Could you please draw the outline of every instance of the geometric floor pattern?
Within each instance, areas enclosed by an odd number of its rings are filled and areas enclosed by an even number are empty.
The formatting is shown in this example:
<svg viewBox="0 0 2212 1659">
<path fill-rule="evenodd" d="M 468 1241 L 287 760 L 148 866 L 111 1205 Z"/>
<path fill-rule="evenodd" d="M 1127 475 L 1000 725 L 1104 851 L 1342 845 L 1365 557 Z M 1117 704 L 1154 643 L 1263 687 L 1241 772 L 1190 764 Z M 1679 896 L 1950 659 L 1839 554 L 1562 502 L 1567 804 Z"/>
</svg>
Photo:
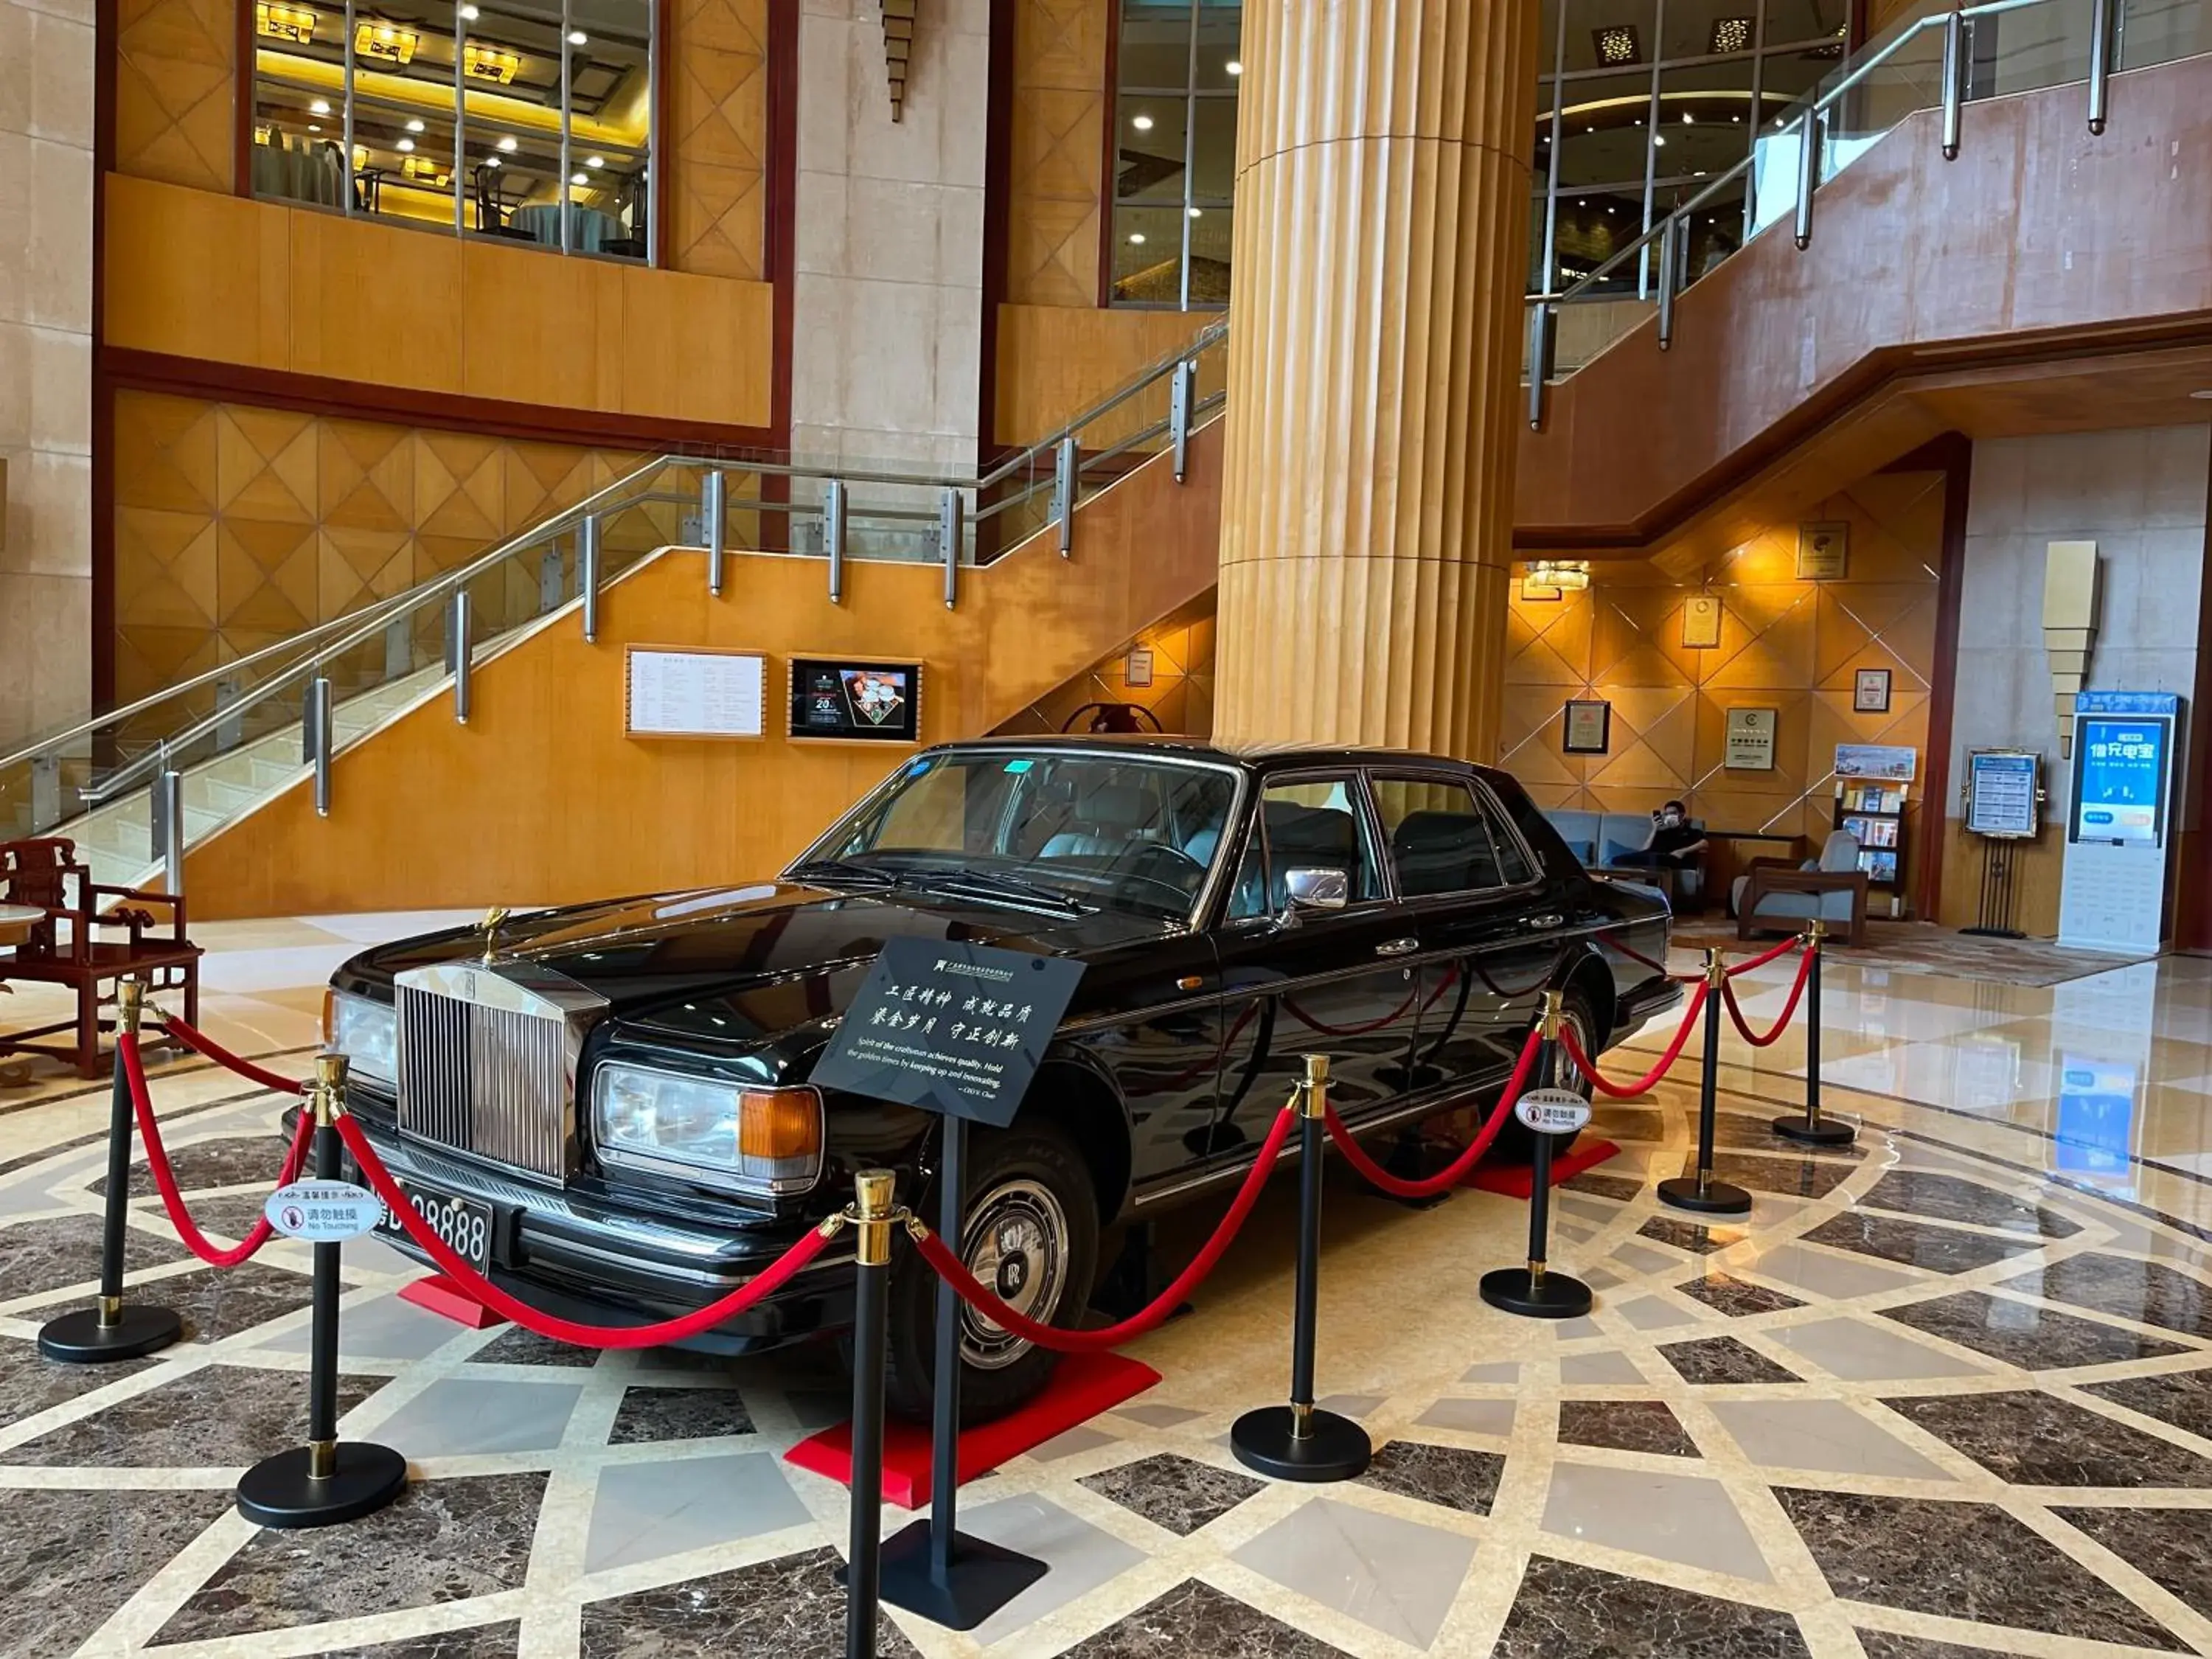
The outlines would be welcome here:
<svg viewBox="0 0 2212 1659">
<path fill-rule="evenodd" d="M 884 1654 L 1035 1656 L 1492 1655 L 1952 1659 L 1970 1655 L 2212 1654 L 2212 978 L 2199 963 L 2161 962 L 2042 989 L 1831 970 L 1822 1041 L 1830 1109 L 1863 1125 L 1857 1146 L 1807 1155 L 1765 1127 L 1797 1100 L 1802 1041 L 1721 1054 L 1723 1167 L 1755 1194 L 1750 1217 L 1698 1222 L 1656 1201 L 1692 1146 L 1694 1062 L 1646 1100 L 1600 1109 L 1595 1128 L 1623 1151 L 1558 1194 L 1552 1258 L 1597 1290 L 1590 1316 L 1559 1324 L 1514 1320 L 1480 1304 L 1474 1281 L 1522 1254 L 1526 1205 L 1472 1190 L 1424 1212 L 1381 1201 L 1331 1164 L 1319 1322 L 1324 1402 L 1363 1421 L 1381 1449 L 1360 1480 L 1317 1488 L 1258 1480 L 1228 1453 L 1228 1425 L 1285 1382 L 1294 1195 L 1277 1182 L 1188 1316 L 1131 1346 L 1164 1379 L 1141 1397 L 976 1480 L 963 1495 L 966 1529 L 1045 1558 L 1052 1572 L 980 1630 L 961 1636 L 893 1611 L 879 1633 Z M 346 1248 L 343 1431 L 402 1449 L 414 1483 L 392 1510 L 353 1525 L 299 1534 L 259 1531 L 231 1510 L 238 1470 L 304 1430 L 307 1255 L 284 1241 L 228 1276 L 182 1256 L 153 1197 L 134 1196 L 132 1295 L 183 1309 L 192 1340 L 158 1357 L 94 1372 L 46 1365 L 30 1344 L 40 1322 L 88 1294 L 106 1091 L 55 1088 L 0 1115 L 0 1655 L 374 1656 L 374 1659 L 730 1655 L 806 1659 L 842 1653 L 843 1490 L 781 1461 L 792 1443 L 842 1416 L 842 1376 L 826 1350 L 732 1364 L 666 1351 L 592 1355 L 503 1328 L 469 1332 L 396 1298 L 415 1267 L 368 1240 Z M 275 1099 L 204 1070 L 173 1070 L 155 1084 L 167 1136 L 212 1232 L 233 1237 L 277 1157 Z M 2068 1073 L 2094 1073 L 2094 1113 L 2069 1103 Z M 1747 1014 L 1778 1008 L 1783 988 L 1765 975 Z M 1212 1217 L 1176 1224 L 1194 1243 Z"/>
</svg>

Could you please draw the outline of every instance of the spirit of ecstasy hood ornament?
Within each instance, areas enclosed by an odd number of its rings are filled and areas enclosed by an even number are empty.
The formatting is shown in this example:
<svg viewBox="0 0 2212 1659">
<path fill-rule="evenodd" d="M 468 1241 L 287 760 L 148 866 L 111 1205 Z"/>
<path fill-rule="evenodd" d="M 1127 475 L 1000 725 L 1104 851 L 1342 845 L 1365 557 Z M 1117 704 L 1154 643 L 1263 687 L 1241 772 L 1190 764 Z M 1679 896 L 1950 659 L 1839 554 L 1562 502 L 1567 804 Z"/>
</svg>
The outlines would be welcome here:
<svg viewBox="0 0 2212 1659">
<path fill-rule="evenodd" d="M 507 908 L 495 906 L 489 909 L 480 926 L 484 935 L 483 962 L 488 966 L 493 963 L 495 957 L 497 928 L 507 920 L 510 913 Z"/>
</svg>

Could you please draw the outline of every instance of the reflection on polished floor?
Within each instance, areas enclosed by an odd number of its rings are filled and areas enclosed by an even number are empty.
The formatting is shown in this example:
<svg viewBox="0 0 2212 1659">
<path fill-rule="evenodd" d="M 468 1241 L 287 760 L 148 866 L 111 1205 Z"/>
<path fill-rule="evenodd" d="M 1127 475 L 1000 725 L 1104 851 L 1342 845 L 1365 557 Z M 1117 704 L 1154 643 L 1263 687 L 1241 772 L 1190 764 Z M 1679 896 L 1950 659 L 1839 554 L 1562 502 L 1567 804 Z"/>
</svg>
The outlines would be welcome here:
<svg viewBox="0 0 2212 1659">
<path fill-rule="evenodd" d="M 1157 1389 L 975 1482 L 963 1513 L 972 1530 L 1047 1557 L 1052 1574 L 970 1638 L 896 1617 L 884 1650 L 931 1656 L 1717 1656 L 1953 1659 L 1970 1654 L 2212 1653 L 2212 963 L 2166 959 L 2039 988 L 1833 965 L 1821 1039 L 1830 1106 L 1864 1122 L 1857 1146 L 1806 1158 L 1765 1128 L 1800 1098 L 1803 1039 L 1723 1051 L 1721 1171 L 1757 1194 L 1747 1220 L 1706 1225 L 1656 1204 L 1648 1184 L 1682 1166 L 1697 1078 L 1689 1064 L 1652 1100 L 1601 1109 L 1596 1128 L 1624 1150 L 1561 1194 L 1554 1258 L 1599 1289 L 1592 1316 L 1557 1327 L 1510 1319 L 1479 1303 L 1476 1278 L 1521 1257 L 1524 1206 L 1473 1190 L 1426 1212 L 1383 1203 L 1333 1170 L 1322 1288 L 1322 1384 L 1382 1449 L 1359 1482 L 1309 1489 L 1249 1478 L 1224 1445 L 1234 1415 L 1281 1395 L 1292 1250 L 1291 1183 L 1279 1182 L 1189 1316 L 1133 1350 L 1164 1374 Z M 304 1418 L 307 1255 L 287 1243 L 228 1276 L 189 1263 L 148 1197 L 138 1199 L 132 1267 L 189 1316 L 195 1340 L 155 1359 L 91 1373 L 46 1367 L 29 1340 L 47 1309 L 83 1300 L 95 1259 L 105 1091 L 63 1079 L 0 1096 L 0 1654 L 499 1656 L 837 1654 L 844 1494 L 777 1454 L 842 1412 L 835 1367 L 808 1354 L 731 1367 L 671 1353 L 590 1355 L 502 1329 L 470 1333 L 395 1299 L 412 1267 L 378 1245 L 349 1247 L 343 1426 L 404 1449 L 417 1484 L 385 1515 L 321 1534 L 259 1534 L 229 1510 L 238 1468 L 299 1436 Z M 414 916 L 211 927 L 206 1023 L 217 1039 L 262 1055 L 310 1044 L 321 976 L 356 941 L 423 927 Z M 183 1176 L 211 1231 L 234 1237 L 273 1168 L 276 1103 L 200 1066 L 173 1065 L 155 1087 Z M 1787 969 L 1778 963 L 1745 1007 L 1753 1022 L 1779 1012 Z"/>
</svg>

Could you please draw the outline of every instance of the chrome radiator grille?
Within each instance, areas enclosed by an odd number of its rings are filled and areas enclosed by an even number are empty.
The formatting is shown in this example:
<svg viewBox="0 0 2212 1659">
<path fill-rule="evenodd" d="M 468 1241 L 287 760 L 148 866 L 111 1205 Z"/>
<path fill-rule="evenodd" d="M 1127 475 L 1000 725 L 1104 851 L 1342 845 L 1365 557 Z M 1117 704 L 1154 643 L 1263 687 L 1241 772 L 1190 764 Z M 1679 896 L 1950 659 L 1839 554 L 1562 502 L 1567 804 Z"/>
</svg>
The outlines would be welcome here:
<svg viewBox="0 0 2212 1659">
<path fill-rule="evenodd" d="M 556 1010 L 543 1014 L 487 1005 L 407 984 L 404 978 L 396 988 L 398 1024 L 398 1121 L 404 1133 L 557 1181 L 568 1176 L 575 1138 L 568 1021 Z"/>
</svg>

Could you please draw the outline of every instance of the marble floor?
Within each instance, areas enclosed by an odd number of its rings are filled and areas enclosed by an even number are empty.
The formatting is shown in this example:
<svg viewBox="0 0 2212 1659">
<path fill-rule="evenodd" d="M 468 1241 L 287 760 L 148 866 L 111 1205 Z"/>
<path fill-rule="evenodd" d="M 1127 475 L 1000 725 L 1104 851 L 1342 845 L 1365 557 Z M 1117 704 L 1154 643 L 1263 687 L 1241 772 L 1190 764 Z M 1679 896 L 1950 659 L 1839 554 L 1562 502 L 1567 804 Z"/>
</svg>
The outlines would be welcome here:
<svg viewBox="0 0 2212 1659">
<path fill-rule="evenodd" d="M 1622 1151 L 1560 1192 L 1553 1259 L 1597 1288 L 1593 1314 L 1560 1325 L 1510 1319 L 1479 1302 L 1476 1279 L 1522 1255 L 1526 1206 L 1471 1189 L 1426 1211 L 1381 1201 L 1332 1166 L 1321 1301 L 1322 1389 L 1381 1448 L 1359 1481 L 1312 1488 L 1251 1478 L 1224 1443 L 1238 1412 L 1281 1397 L 1293 1248 L 1291 1183 L 1279 1181 L 1188 1316 L 1132 1348 L 1164 1376 L 1152 1391 L 975 1481 L 963 1500 L 968 1529 L 1045 1558 L 1049 1576 L 971 1635 L 887 1614 L 883 1651 L 945 1659 L 1595 1655 L 1956 1658 L 2212 1653 L 2212 965 L 2166 959 L 2036 988 L 1838 964 L 1830 971 L 1820 1046 L 1830 1109 L 1863 1125 L 1856 1147 L 1805 1157 L 1765 1127 L 1802 1097 L 1802 1035 L 1755 1051 L 1729 1035 L 1719 1059 L 1721 1174 L 1755 1192 L 1749 1218 L 1707 1224 L 1658 1205 L 1650 1183 L 1681 1170 L 1692 1139 L 1698 1068 L 1688 1062 L 1651 1099 L 1602 1108 L 1595 1127 Z M 46 1366 L 30 1340 L 52 1310 L 84 1302 L 96 1257 L 105 1091 L 46 1076 L 0 1098 L 0 1655 L 375 1656 L 376 1659 L 841 1654 L 843 1490 L 781 1460 L 791 1443 L 842 1416 L 841 1376 L 822 1354 L 725 1364 L 668 1353 L 590 1355 L 505 1328 L 469 1332 L 396 1298 L 413 1267 L 369 1240 L 346 1248 L 343 1430 L 400 1448 L 416 1479 L 402 1502 L 374 1519 L 313 1534 L 261 1533 L 230 1509 L 238 1470 L 303 1431 L 308 1257 L 289 1243 L 225 1275 L 184 1255 L 140 1172 L 133 1176 L 132 1282 L 188 1316 L 191 1340 L 155 1358 L 92 1372 Z M 231 1045 L 302 1067 L 323 975 L 360 941 L 428 925 L 415 916 L 256 924 L 216 935 L 205 1023 Z M 157 1100 L 195 1209 L 223 1237 L 245 1226 L 274 1165 L 276 1100 L 194 1063 L 160 1070 Z M 1757 974 L 1751 1017 L 1779 1009 L 1787 969 Z"/>
</svg>

